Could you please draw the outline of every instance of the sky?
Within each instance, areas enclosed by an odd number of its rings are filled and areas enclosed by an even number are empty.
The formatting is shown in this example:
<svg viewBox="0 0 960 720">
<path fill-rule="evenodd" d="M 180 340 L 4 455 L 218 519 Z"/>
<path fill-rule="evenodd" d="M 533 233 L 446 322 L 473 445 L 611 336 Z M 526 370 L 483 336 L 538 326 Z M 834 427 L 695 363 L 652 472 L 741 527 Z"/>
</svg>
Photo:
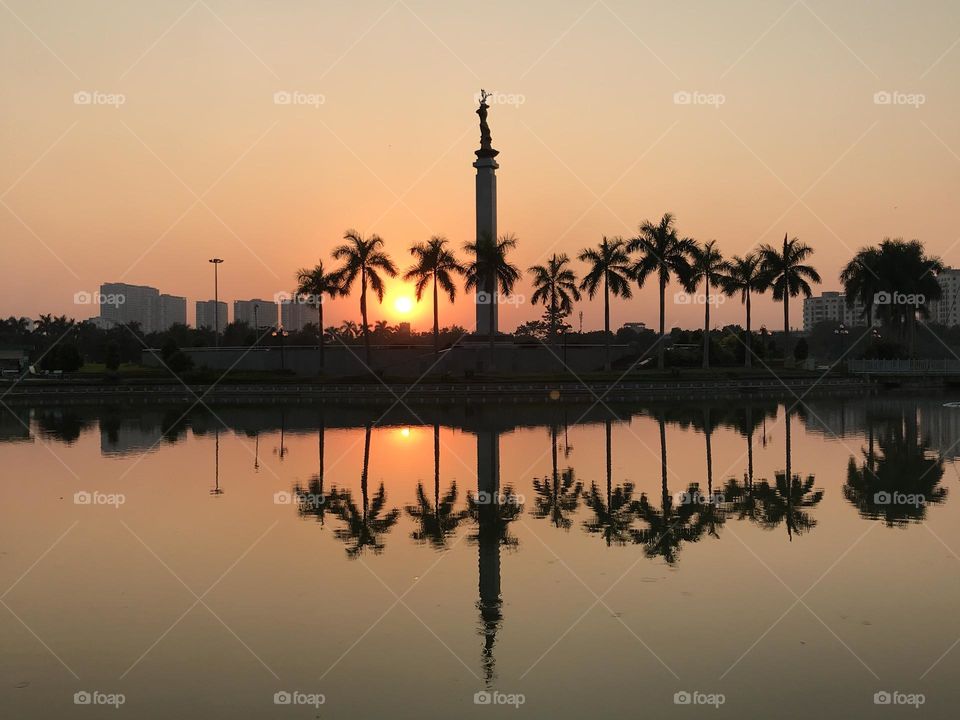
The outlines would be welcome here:
<svg viewBox="0 0 960 720">
<path fill-rule="evenodd" d="M 400 268 L 410 265 L 409 245 L 443 234 L 458 247 L 474 238 L 474 155 L 479 140 L 475 96 L 481 87 L 496 92 L 489 119 L 498 156 L 499 229 L 520 239 L 513 260 L 524 269 L 562 251 L 573 257 L 605 236 L 634 236 L 640 222 L 673 212 L 683 235 L 717 242 L 725 255 L 741 254 L 789 233 L 812 245 L 825 290 L 839 289 L 838 271 L 858 248 L 890 236 L 922 239 L 931 253 L 956 266 L 960 235 L 953 217 L 960 171 L 960 3 L 931 0 L 746 0 L 672 3 L 619 0 L 344 0 L 302 1 L 180 0 L 102 1 L 2 0 L 0 4 L 0 316 L 48 313 L 89 318 L 97 308 L 74 303 L 76 293 L 95 293 L 102 281 L 147 284 L 187 298 L 191 323 L 194 301 L 213 295 L 211 256 L 220 256 L 220 299 L 268 298 L 293 288 L 295 270 L 328 256 L 348 228 L 380 235 Z M 612 304 L 612 322 L 657 322 L 657 294 L 652 286 Z M 371 319 L 404 320 L 425 330 L 432 320 L 427 302 L 403 317 L 393 305 L 413 288 L 391 281 L 384 306 L 372 308 Z M 667 325 L 702 325 L 702 306 L 678 303 L 668 289 Z M 441 304 L 441 323 L 474 326 L 473 302 L 462 296 L 455 305 Z M 541 309 L 519 301 L 500 313 L 506 330 L 540 315 Z M 331 302 L 325 321 L 358 320 L 358 296 Z M 740 302 L 731 298 L 711 311 L 714 326 L 743 321 Z M 755 324 L 781 325 L 782 311 L 766 296 L 755 303 Z M 585 330 L 602 324 L 602 301 L 580 302 Z M 526 277 L 515 290 L 522 300 L 531 294 Z M 798 302 L 791 323 L 803 323 Z"/>
</svg>

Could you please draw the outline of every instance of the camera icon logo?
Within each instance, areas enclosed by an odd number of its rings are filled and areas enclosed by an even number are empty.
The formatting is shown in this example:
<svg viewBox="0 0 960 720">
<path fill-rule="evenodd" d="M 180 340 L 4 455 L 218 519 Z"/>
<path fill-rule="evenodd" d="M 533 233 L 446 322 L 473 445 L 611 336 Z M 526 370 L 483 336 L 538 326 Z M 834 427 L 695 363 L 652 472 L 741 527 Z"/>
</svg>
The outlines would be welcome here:
<svg viewBox="0 0 960 720">
<path fill-rule="evenodd" d="M 881 291 L 874 294 L 874 304 L 881 305 L 887 305 L 891 303 L 892 297 L 890 293 L 885 291 Z"/>
<path fill-rule="evenodd" d="M 91 704 L 92 700 L 92 695 L 87 691 L 79 691 L 74 693 L 73 700 L 75 705 L 87 705 Z"/>
<path fill-rule="evenodd" d="M 293 495 L 288 491 L 278 491 L 273 494 L 273 500 L 274 504 L 283 505 L 289 505 L 293 503 Z"/>
<path fill-rule="evenodd" d="M 292 94 L 287 91 L 278 91 L 273 94 L 273 98 L 274 104 L 279 105 L 290 105 L 292 102 Z"/>
<path fill-rule="evenodd" d="M 874 494 L 874 503 L 880 505 L 886 505 L 891 503 L 892 497 L 890 493 L 885 491 L 881 491 Z"/>
<path fill-rule="evenodd" d="M 474 704 L 481 705 L 487 705 L 491 704 L 492 700 L 492 693 L 488 691 L 479 691 L 474 694 Z"/>
<path fill-rule="evenodd" d="M 480 291 L 476 293 L 476 304 L 481 305 L 489 305 L 492 301 L 492 294 L 484 291 Z"/>
<path fill-rule="evenodd" d="M 88 305 L 93 303 L 93 295 L 86 291 L 80 291 L 75 293 L 73 297 L 74 304 L 81 305 Z"/>
<path fill-rule="evenodd" d="M 674 104 L 681 105 L 688 105 L 692 104 L 693 98 L 692 93 L 688 91 L 678 91 L 673 94 L 673 100 Z"/>
<path fill-rule="evenodd" d="M 87 491 L 79 491 L 74 494 L 74 503 L 78 505 L 88 505 L 92 503 L 93 497 L 91 493 Z"/>
<path fill-rule="evenodd" d="M 890 105 L 893 99 L 892 94 L 888 91 L 879 91 L 874 93 L 873 100 L 875 104 L 880 105 Z"/>
<path fill-rule="evenodd" d="M 674 704 L 679 705 L 687 705 L 691 704 L 692 700 L 692 696 L 690 692 L 686 691 L 679 691 L 674 694 Z"/>
<path fill-rule="evenodd" d="M 879 691 L 874 694 L 874 704 L 879 705 L 888 705 L 892 703 L 892 696 L 890 692 L 886 691 Z"/>
<path fill-rule="evenodd" d="M 293 698 L 291 693 L 287 691 L 279 691 L 274 694 L 273 699 L 274 704 L 281 705 L 287 705 L 291 704 Z"/>
<path fill-rule="evenodd" d="M 690 304 L 691 300 L 690 296 L 687 293 L 678 292 L 674 294 L 674 300 L 675 304 L 684 305 Z"/>
<path fill-rule="evenodd" d="M 93 99 L 92 93 L 88 91 L 78 91 L 73 94 L 73 100 L 74 104 L 79 105 L 89 105 L 92 103 Z"/>
</svg>

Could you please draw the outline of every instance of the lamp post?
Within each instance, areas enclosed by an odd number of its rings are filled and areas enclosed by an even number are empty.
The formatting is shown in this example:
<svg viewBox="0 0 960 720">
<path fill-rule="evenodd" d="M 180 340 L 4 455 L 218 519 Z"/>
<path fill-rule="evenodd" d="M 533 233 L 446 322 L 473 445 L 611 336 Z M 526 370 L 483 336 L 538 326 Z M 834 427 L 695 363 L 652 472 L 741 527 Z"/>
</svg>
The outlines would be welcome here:
<svg viewBox="0 0 960 720">
<path fill-rule="evenodd" d="M 281 326 L 279 326 L 272 331 L 271 336 L 279 338 L 281 359 L 281 370 L 285 370 L 284 339 L 290 334 Z"/>
<path fill-rule="evenodd" d="M 215 330 L 215 346 L 219 348 L 219 313 L 218 290 L 218 266 L 225 261 L 220 258 L 215 257 L 208 260 L 210 263 L 214 264 L 215 288 L 214 308 Z"/>
<path fill-rule="evenodd" d="M 258 338 L 258 328 L 259 330 L 258 316 L 259 304 L 255 303 L 253 308 L 254 312 L 255 327 L 254 328 L 254 346 L 256 346 Z"/>
</svg>

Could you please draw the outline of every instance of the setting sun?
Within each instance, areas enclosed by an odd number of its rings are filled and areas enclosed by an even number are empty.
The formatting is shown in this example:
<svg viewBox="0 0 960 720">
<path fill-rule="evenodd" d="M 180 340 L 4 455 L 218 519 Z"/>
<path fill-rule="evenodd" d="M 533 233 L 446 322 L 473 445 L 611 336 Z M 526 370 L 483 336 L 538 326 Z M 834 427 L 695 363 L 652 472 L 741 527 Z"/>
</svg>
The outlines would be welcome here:
<svg viewBox="0 0 960 720">
<path fill-rule="evenodd" d="M 402 315 L 410 314 L 414 307 L 414 303 L 413 299 L 407 296 L 403 296 L 396 298 L 393 305 L 396 312 Z"/>
</svg>

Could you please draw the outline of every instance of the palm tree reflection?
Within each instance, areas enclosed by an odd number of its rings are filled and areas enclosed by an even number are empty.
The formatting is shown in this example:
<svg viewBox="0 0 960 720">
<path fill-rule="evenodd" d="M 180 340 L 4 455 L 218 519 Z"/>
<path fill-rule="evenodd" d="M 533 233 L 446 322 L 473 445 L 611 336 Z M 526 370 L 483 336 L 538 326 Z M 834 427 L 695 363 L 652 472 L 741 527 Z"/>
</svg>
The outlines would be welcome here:
<svg viewBox="0 0 960 720">
<path fill-rule="evenodd" d="M 370 445 L 372 425 L 368 422 L 365 426 L 364 452 L 361 479 L 362 504 L 357 507 L 350 490 L 339 491 L 331 490 L 330 509 L 345 526 L 334 531 L 334 536 L 345 543 L 347 556 L 352 559 L 360 556 L 367 547 L 376 554 L 383 552 L 384 546 L 381 536 L 387 533 L 397 521 L 401 512 L 395 508 L 386 510 L 386 495 L 384 485 L 381 481 L 378 491 L 371 500 L 368 491 L 368 477 Z"/>
<path fill-rule="evenodd" d="M 534 499 L 535 504 L 533 516 L 539 519 L 548 518 L 558 528 L 569 530 L 573 522 L 567 515 L 576 512 L 583 489 L 582 483 L 575 480 L 573 468 L 568 467 L 560 473 L 558 469 L 558 428 L 553 424 L 550 429 L 552 446 L 552 478 L 534 479 L 533 484 L 536 495 Z"/>
<path fill-rule="evenodd" d="M 852 456 L 849 460 L 846 483 L 843 489 L 844 497 L 857 508 L 861 516 L 870 519 L 882 519 L 889 527 L 925 520 L 927 505 L 942 503 L 948 491 L 938 486 L 944 474 L 943 458 L 932 456 L 928 440 L 919 436 L 915 414 L 906 413 L 904 421 L 891 423 L 878 438 L 879 456 L 874 451 L 873 425 L 868 425 L 869 443 L 862 463 L 858 464 Z"/>
<path fill-rule="evenodd" d="M 298 513 L 303 517 L 312 515 L 323 526 L 325 522 L 326 513 L 332 499 L 327 497 L 324 493 L 325 472 L 324 468 L 325 458 L 325 421 L 322 417 L 319 421 L 318 434 L 318 473 L 312 476 L 309 480 L 306 488 L 298 484 L 294 488 L 293 492 L 297 502 Z"/>
<path fill-rule="evenodd" d="M 457 528 L 469 513 L 465 510 L 455 510 L 458 494 L 456 482 L 451 482 L 450 488 L 441 500 L 440 491 L 440 424 L 434 424 L 434 484 L 433 503 L 428 499 L 422 481 L 417 488 L 417 505 L 407 505 L 406 510 L 409 516 L 418 522 L 419 527 L 411 533 L 411 537 L 419 543 L 429 542 L 434 549 L 443 549 L 446 545 L 447 539 L 454 534 Z"/>
<path fill-rule="evenodd" d="M 611 419 L 606 419 L 605 424 L 606 475 L 606 489 L 604 494 L 593 481 L 590 490 L 585 496 L 585 503 L 594 512 L 594 518 L 584 522 L 584 529 L 589 533 L 602 535 L 607 546 L 626 544 L 630 539 L 630 531 L 634 518 L 635 504 L 633 499 L 634 485 L 628 482 L 613 489 L 612 477 Z"/>
</svg>

